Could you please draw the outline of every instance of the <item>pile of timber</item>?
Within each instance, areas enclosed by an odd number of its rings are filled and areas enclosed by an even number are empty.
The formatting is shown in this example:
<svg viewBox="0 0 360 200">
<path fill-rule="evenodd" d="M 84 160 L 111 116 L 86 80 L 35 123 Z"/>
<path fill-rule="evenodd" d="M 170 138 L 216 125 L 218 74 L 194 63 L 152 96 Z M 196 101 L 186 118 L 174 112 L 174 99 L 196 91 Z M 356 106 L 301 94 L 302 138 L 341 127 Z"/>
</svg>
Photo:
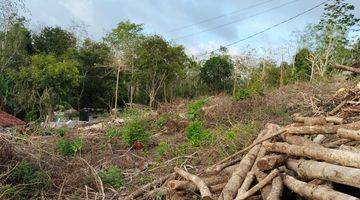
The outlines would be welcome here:
<svg viewBox="0 0 360 200">
<path fill-rule="evenodd" d="M 283 127 L 273 124 L 267 124 L 252 144 L 244 149 L 203 170 L 204 172 L 199 175 L 192 174 L 183 168 L 175 167 L 173 174 L 169 175 L 155 186 L 150 184 L 138 191 L 137 195 L 130 198 L 141 197 L 140 193 L 151 187 L 157 187 L 157 191 L 167 192 L 167 199 L 217 199 L 222 200 L 263 199 L 267 200 L 282 199 L 289 199 L 285 193 L 290 193 L 294 195 L 291 199 L 302 197 L 308 199 L 315 199 L 326 200 L 330 199 L 351 200 L 359 199 L 360 183 L 360 121 L 344 124 L 342 118 L 336 117 L 305 117 L 295 116 L 293 124 Z M 345 191 L 339 190 L 342 186 L 349 188 Z"/>
<path fill-rule="evenodd" d="M 323 107 L 329 107 L 327 106 L 334 107 L 330 110 L 326 113 L 330 116 L 337 116 L 351 121 L 351 118 L 354 117 L 358 119 L 360 111 L 360 83 L 358 83 L 356 87 L 350 88 L 341 88 L 334 94 L 332 98 L 327 101 Z"/>
</svg>

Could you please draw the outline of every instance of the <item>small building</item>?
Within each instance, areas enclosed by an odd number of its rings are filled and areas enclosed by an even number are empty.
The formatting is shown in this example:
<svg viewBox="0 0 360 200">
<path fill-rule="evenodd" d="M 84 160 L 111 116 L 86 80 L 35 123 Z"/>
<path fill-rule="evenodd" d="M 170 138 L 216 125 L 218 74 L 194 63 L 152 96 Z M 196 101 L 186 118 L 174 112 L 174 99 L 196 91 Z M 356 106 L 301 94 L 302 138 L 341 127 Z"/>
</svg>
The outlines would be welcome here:
<svg viewBox="0 0 360 200">
<path fill-rule="evenodd" d="M 23 121 L 14 116 L 2 111 L 0 111 L 0 127 L 7 128 L 7 127 L 11 127 L 20 125 L 24 125 L 27 124 Z"/>
</svg>

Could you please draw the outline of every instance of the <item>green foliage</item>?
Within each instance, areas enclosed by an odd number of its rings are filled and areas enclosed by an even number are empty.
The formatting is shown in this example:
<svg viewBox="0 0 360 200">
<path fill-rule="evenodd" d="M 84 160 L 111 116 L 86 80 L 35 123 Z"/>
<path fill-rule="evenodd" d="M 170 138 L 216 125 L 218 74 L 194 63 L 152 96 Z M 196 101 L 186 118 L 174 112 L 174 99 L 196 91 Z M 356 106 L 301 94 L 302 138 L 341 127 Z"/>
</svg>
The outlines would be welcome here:
<svg viewBox="0 0 360 200">
<path fill-rule="evenodd" d="M 125 181 L 120 169 L 116 166 L 111 166 L 105 170 L 99 172 L 99 176 L 103 182 L 103 183 L 108 184 L 115 188 L 116 189 L 118 189 L 124 186 L 125 185 Z"/>
<path fill-rule="evenodd" d="M 58 140 L 57 144 L 57 148 L 60 153 L 65 156 L 72 156 L 76 154 L 77 153 L 81 152 L 81 151 L 83 148 L 84 144 L 82 139 L 78 138 L 74 139 L 62 139 Z"/>
<path fill-rule="evenodd" d="M 158 157 L 163 157 L 170 149 L 170 145 L 168 143 L 164 142 L 160 142 L 156 148 L 155 150 Z"/>
<path fill-rule="evenodd" d="M 310 50 L 306 48 L 302 48 L 304 49 L 299 50 L 295 56 L 294 70 L 293 77 L 294 80 L 310 80 L 311 70 L 311 63 L 308 59 L 310 58 L 310 54 L 311 54 Z"/>
<path fill-rule="evenodd" d="M 73 48 L 75 48 L 76 44 L 76 40 L 75 36 L 71 33 L 59 27 L 44 27 L 39 34 L 34 35 L 34 47 L 37 53 L 48 54 L 54 54 L 58 56 L 65 53 L 68 49 Z"/>
<path fill-rule="evenodd" d="M 217 56 L 213 56 L 207 60 L 205 62 L 202 68 L 201 67 L 200 77 L 203 82 L 210 88 L 210 90 L 217 92 L 227 90 L 230 88 L 231 84 L 231 77 L 234 66 L 233 63 L 229 57 L 230 56 L 222 55 L 215 55 Z"/>
<path fill-rule="evenodd" d="M 236 100 L 243 100 L 248 98 L 252 96 L 250 95 L 252 95 L 254 91 L 250 88 L 242 88 L 238 90 L 235 97 Z"/>
<path fill-rule="evenodd" d="M 112 138 L 117 137 L 121 137 L 122 133 L 120 129 L 119 128 L 115 128 L 113 127 L 106 130 L 106 136 L 111 139 Z"/>
<path fill-rule="evenodd" d="M 202 99 L 201 99 L 189 104 L 188 107 L 188 118 L 191 120 L 199 120 L 201 117 L 201 112 L 200 114 L 201 109 L 208 101 L 208 99 L 206 98 Z"/>
<path fill-rule="evenodd" d="M 66 135 L 70 130 L 70 129 L 66 127 L 61 127 L 63 128 L 58 128 L 55 130 L 55 134 L 60 137 L 62 137 Z"/>
<path fill-rule="evenodd" d="M 226 133 L 226 138 L 231 141 L 234 141 L 236 139 L 237 135 L 235 131 L 231 131 L 231 130 Z"/>
<path fill-rule="evenodd" d="M 4 186 L 0 186 L 0 195 L 4 195 L 6 197 L 10 199 L 26 199 L 30 198 L 35 195 L 39 192 L 39 190 L 45 191 L 51 189 L 52 185 L 52 182 L 46 173 L 25 160 L 23 160 L 12 170 L 8 178 L 9 184 Z"/>
<path fill-rule="evenodd" d="M 149 122 L 146 120 L 136 119 L 132 121 L 131 121 L 128 123 L 122 128 L 121 129 L 122 137 L 126 143 L 130 146 L 132 146 L 136 141 L 141 143 L 144 144 L 149 140 L 150 135 L 148 132 Z"/>
<path fill-rule="evenodd" d="M 169 120 L 169 116 L 165 114 L 162 114 L 156 121 L 155 123 L 158 128 L 162 128 Z"/>
<path fill-rule="evenodd" d="M 210 133 L 206 130 L 205 129 L 202 122 L 200 121 L 192 121 L 186 129 L 186 136 L 190 143 L 194 146 L 199 146 L 205 141 L 209 139 L 210 139 Z"/>
</svg>

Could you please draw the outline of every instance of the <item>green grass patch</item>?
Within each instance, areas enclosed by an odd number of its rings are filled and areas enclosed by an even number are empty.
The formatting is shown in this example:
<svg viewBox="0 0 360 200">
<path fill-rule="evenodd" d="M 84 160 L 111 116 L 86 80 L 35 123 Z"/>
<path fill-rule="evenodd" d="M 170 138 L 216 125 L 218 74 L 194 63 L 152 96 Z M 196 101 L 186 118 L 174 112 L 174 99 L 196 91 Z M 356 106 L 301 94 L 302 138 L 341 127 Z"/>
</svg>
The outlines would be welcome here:
<svg viewBox="0 0 360 200">
<path fill-rule="evenodd" d="M 108 184 L 115 188 L 116 189 L 118 189 L 124 186 L 125 185 L 125 181 L 120 169 L 116 166 L 111 166 L 105 170 L 99 172 L 99 176 L 103 182 L 103 183 Z"/>
<path fill-rule="evenodd" d="M 57 143 L 57 148 L 60 153 L 65 156 L 72 156 L 76 154 L 77 153 L 81 152 L 81 149 L 82 151 L 84 145 L 83 140 L 79 138 L 74 138 L 76 139 L 60 139 Z"/>
<path fill-rule="evenodd" d="M 210 133 L 206 130 L 205 129 L 202 122 L 200 121 L 192 121 L 186 129 L 186 136 L 190 143 L 194 146 L 199 146 L 205 141 L 210 139 Z"/>
<path fill-rule="evenodd" d="M 208 102 L 208 99 L 206 98 L 202 99 L 201 99 L 189 104 L 188 107 L 188 118 L 191 120 L 199 120 L 201 117 L 200 111 L 203 106 Z"/>
</svg>

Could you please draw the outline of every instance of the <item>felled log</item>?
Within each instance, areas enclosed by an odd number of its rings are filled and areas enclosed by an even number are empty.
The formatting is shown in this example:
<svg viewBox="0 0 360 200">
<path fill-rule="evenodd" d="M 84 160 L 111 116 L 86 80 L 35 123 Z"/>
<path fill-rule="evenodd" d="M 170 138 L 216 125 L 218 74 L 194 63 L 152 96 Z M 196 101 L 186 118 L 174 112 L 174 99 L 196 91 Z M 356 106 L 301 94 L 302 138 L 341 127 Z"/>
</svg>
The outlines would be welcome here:
<svg viewBox="0 0 360 200">
<path fill-rule="evenodd" d="M 316 185 L 300 181 L 288 175 L 284 175 L 283 178 L 284 185 L 299 195 L 309 199 L 324 200 L 336 199 L 337 200 L 359 200 L 358 198 L 339 192 L 320 185 Z"/>
<path fill-rule="evenodd" d="M 307 117 L 295 116 L 293 119 L 294 122 L 300 123 L 304 123 L 304 125 L 326 125 L 327 123 L 327 121 L 325 117 Z"/>
<path fill-rule="evenodd" d="M 357 153 L 360 153 L 360 148 L 353 147 L 353 146 L 342 145 L 338 148 L 341 150 L 349 151 Z"/>
<path fill-rule="evenodd" d="M 339 124 L 343 124 L 344 119 L 340 117 L 332 116 L 328 116 L 327 118 L 326 116 L 326 121 L 330 123 Z"/>
<path fill-rule="evenodd" d="M 189 173 L 177 167 L 175 167 L 174 170 L 175 172 L 185 179 L 188 180 L 192 181 L 199 189 L 201 196 L 201 198 L 205 200 L 212 199 L 212 194 L 209 189 L 205 182 L 202 179 L 195 175 Z"/>
<path fill-rule="evenodd" d="M 272 186 L 271 191 L 268 196 L 266 200 L 280 200 L 282 195 L 283 189 L 283 182 L 280 175 L 276 176 L 272 181 Z"/>
<path fill-rule="evenodd" d="M 276 169 L 274 169 L 270 174 L 257 184 L 256 185 L 246 192 L 238 195 L 237 196 L 235 199 L 236 200 L 242 200 L 246 199 L 251 196 L 255 194 L 256 192 L 262 188 L 267 184 L 272 181 L 272 179 L 278 175 L 279 171 Z"/>
<path fill-rule="evenodd" d="M 261 146 L 257 145 L 251 149 L 241 161 L 237 168 L 236 168 L 234 172 L 225 186 L 221 193 L 219 197 L 219 200 L 233 200 L 235 197 L 237 192 L 245 178 L 248 172 L 249 172 L 253 165 Z"/>
<path fill-rule="evenodd" d="M 282 153 L 295 156 L 299 156 L 311 158 L 325 161 L 331 163 L 340 164 L 346 166 L 360 168 L 360 154 L 352 152 L 340 150 L 331 149 L 322 147 L 314 147 L 302 146 L 290 145 L 286 143 L 282 143 L 278 142 L 274 143 L 264 142 L 263 144 L 267 151 L 271 152 L 275 152 Z"/>
<path fill-rule="evenodd" d="M 312 141 L 315 143 L 320 144 L 326 139 L 326 136 L 322 134 L 317 135 Z"/>
<path fill-rule="evenodd" d="M 360 131 L 357 131 L 343 128 L 339 128 L 337 132 L 337 135 L 342 138 L 354 140 L 360 141 Z"/>
<path fill-rule="evenodd" d="M 306 146 L 321 147 L 323 146 L 321 145 L 316 143 L 309 140 L 305 138 L 300 136 L 287 134 L 283 134 L 282 137 L 283 140 L 290 144 Z"/>
<path fill-rule="evenodd" d="M 150 190 L 151 188 L 161 184 L 168 180 L 168 179 L 172 179 L 175 178 L 175 173 L 173 173 L 166 176 L 165 176 L 153 181 L 153 182 L 147 184 L 141 188 L 135 191 L 123 199 L 126 200 L 130 200 L 138 198 L 138 197 L 143 195 L 146 191 Z"/>
<path fill-rule="evenodd" d="M 292 127 L 288 127 L 287 129 L 287 133 L 292 134 L 304 135 L 319 134 L 336 134 L 339 127 L 339 125 L 321 125 L 323 126 L 317 125 L 313 125 L 315 126 L 310 126 Z"/>
<path fill-rule="evenodd" d="M 268 155 L 259 159 L 256 163 L 257 168 L 261 171 L 264 171 L 273 169 L 276 167 L 280 166 L 284 162 L 287 157 L 287 156 L 282 154 L 279 154 L 275 155 Z"/>
<path fill-rule="evenodd" d="M 330 148 L 334 148 L 339 147 L 339 146 L 347 143 L 351 141 L 352 140 L 346 139 L 338 139 L 340 140 L 336 140 L 328 143 L 323 144 L 324 147 Z"/>
<path fill-rule="evenodd" d="M 263 188 L 260 189 L 261 193 L 262 199 L 267 199 L 271 191 L 272 187 L 272 185 L 270 184 L 265 185 Z M 257 179 L 258 182 L 260 182 L 265 178 L 266 178 L 268 174 L 265 173 L 260 171 L 255 171 L 255 175 Z"/>
<path fill-rule="evenodd" d="M 193 191 L 193 192 L 198 191 L 198 187 L 191 181 L 186 181 L 174 180 L 170 180 L 167 185 L 168 187 L 169 188 L 173 190 L 185 190 L 190 192 Z M 220 184 L 224 183 L 228 181 L 228 177 L 226 176 L 217 176 L 213 177 L 205 178 L 202 179 L 205 183 L 207 186 L 211 187 L 211 186 Z M 211 188 L 210 189 L 211 191 Z"/>
<path fill-rule="evenodd" d="M 342 70 L 349 71 L 354 73 L 358 73 L 356 74 L 360 73 L 360 68 L 356 68 L 348 66 L 335 63 L 335 64 L 332 65 L 334 68 Z"/>
<path fill-rule="evenodd" d="M 310 160 L 298 160 L 290 159 L 286 161 L 287 167 L 292 170 L 296 171 L 299 176 L 309 179 L 315 179 L 313 178 L 319 179 L 326 180 L 338 183 L 356 187 L 360 188 L 360 169 L 353 168 L 347 167 L 331 164 L 325 162 L 321 162 Z"/>
</svg>

